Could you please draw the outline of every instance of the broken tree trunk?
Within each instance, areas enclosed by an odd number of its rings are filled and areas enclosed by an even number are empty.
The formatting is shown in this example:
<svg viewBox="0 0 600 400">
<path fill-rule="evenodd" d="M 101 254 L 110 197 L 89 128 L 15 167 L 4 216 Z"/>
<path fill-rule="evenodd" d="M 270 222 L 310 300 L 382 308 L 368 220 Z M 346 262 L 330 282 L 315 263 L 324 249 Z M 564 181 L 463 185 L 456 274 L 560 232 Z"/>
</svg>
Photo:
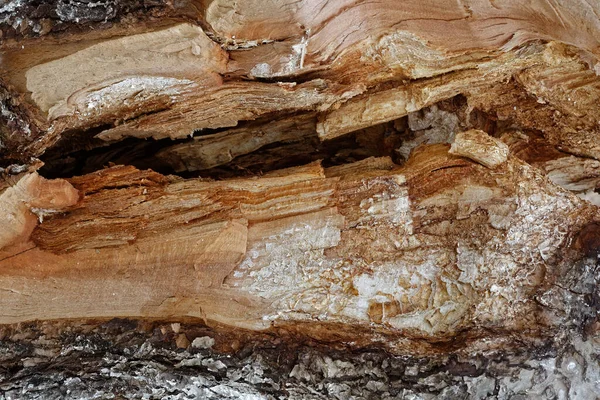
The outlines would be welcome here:
<svg viewBox="0 0 600 400">
<path fill-rule="evenodd" d="M 9 1 L 0 6 L 0 334 L 2 350 L 0 386 L 7 398 L 147 397 L 152 398 L 458 398 L 593 398 L 599 389 L 598 266 L 600 246 L 600 89 L 599 66 L 600 5 L 585 1 L 432 1 L 378 2 L 307 0 L 291 3 L 266 1 L 94 2 L 65 1 L 45 2 Z"/>
</svg>

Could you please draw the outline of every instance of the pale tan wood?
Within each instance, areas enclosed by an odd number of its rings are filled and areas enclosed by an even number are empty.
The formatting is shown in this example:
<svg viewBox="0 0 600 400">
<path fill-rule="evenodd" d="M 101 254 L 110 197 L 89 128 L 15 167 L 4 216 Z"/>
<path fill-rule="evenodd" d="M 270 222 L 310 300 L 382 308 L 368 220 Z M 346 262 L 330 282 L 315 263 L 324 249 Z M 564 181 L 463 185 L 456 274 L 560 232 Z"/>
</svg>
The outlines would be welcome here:
<svg viewBox="0 0 600 400">
<path fill-rule="evenodd" d="M 395 167 L 386 160 L 368 160 L 353 166 L 325 170 L 317 163 L 253 179 L 237 179 L 221 181 L 178 180 L 128 167 L 116 167 L 70 180 L 82 199 L 63 214 L 45 218 L 25 241 L 3 247 L 0 282 L 6 290 L 0 298 L 3 311 L 0 322 L 7 323 L 37 319 L 129 317 L 159 318 L 191 316 L 232 326 L 259 329 L 304 322 L 340 323 L 406 339 L 388 344 L 390 350 L 409 351 L 421 337 L 447 339 L 459 333 L 495 327 L 509 332 L 538 334 L 560 323 L 560 318 L 530 320 L 531 313 L 544 316 L 532 294 L 552 284 L 566 267 L 583 255 L 568 239 L 600 217 L 598 208 L 551 184 L 538 171 L 511 156 L 492 170 L 479 164 L 482 151 L 490 150 L 486 140 L 477 140 L 461 150 L 462 158 L 449 155 L 447 145 L 434 145 L 418 148 L 404 168 Z M 416 347 L 413 351 L 428 351 L 426 347 Z"/>
<path fill-rule="evenodd" d="M 599 23 L 597 5 L 582 0 L 568 1 L 533 0 L 522 6 L 509 1 L 427 1 L 407 1 L 399 8 L 395 1 L 369 2 L 309 0 L 275 5 L 269 0 L 234 3 L 185 1 L 172 6 L 168 19 L 154 25 L 140 20 L 131 26 L 123 22 L 105 30 L 62 34 L 63 38 L 28 39 L 4 44 L 2 64 L 4 87 L 9 93 L 22 95 L 22 125 L 42 138 L 28 145 L 13 137 L 15 150 L 40 155 L 66 132 L 103 126 L 98 137 L 112 142 L 126 137 L 184 138 L 198 130 L 229 127 L 276 112 L 322 112 L 318 131 L 324 140 L 390 120 L 460 93 L 474 96 L 473 104 L 488 103 L 475 93 L 483 83 L 499 86 L 514 75 L 525 87 L 525 91 L 550 104 L 550 108 L 578 119 L 585 114 L 597 120 L 594 102 L 598 97 L 597 58 Z M 577 146 L 594 127 L 590 126 L 569 138 L 547 129 L 550 138 L 576 154 L 597 157 L 596 146 Z M 539 41 L 549 41 L 551 47 L 571 49 L 547 52 Z M 419 79 L 435 79 L 422 84 Z"/>
</svg>

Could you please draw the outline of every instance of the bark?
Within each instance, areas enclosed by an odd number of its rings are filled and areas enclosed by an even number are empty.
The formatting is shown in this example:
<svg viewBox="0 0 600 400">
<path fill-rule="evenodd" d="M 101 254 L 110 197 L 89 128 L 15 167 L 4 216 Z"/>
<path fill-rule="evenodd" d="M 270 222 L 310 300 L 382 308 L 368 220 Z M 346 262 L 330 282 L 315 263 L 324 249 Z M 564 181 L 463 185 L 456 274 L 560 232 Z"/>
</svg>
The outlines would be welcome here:
<svg viewBox="0 0 600 400">
<path fill-rule="evenodd" d="M 600 247 L 600 91 L 599 66 L 600 7 L 587 1 L 476 1 L 336 2 L 305 0 L 290 4 L 266 0 L 226 1 L 41 1 L 23 0 L 0 5 L 0 314 L 2 358 L 0 385 L 6 398 L 374 398 L 595 398 L 598 391 L 598 290 Z"/>
</svg>

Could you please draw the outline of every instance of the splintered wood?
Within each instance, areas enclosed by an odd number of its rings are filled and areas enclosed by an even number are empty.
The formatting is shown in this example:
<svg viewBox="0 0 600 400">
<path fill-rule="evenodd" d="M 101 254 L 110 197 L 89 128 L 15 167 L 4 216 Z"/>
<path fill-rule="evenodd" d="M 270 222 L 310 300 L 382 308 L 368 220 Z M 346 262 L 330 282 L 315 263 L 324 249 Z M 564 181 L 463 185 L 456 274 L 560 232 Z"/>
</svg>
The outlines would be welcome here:
<svg viewBox="0 0 600 400">
<path fill-rule="evenodd" d="M 200 130 L 226 128 L 267 115 L 285 112 L 319 112 L 318 133 L 325 140 L 362 128 L 389 121 L 458 94 L 466 95 L 483 108 L 499 96 L 489 97 L 489 87 L 513 78 L 546 105 L 544 113 L 551 115 L 555 111 L 591 121 L 599 120 L 596 104 L 600 86 L 594 71 L 597 64 L 600 24 L 596 7 L 582 0 L 557 3 L 536 0 L 524 8 L 509 1 L 474 1 L 466 5 L 448 0 L 408 1 L 399 6 L 393 0 L 374 3 L 349 2 L 337 4 L 323 0 L 310 0 L 276 6 L 267 0 L 234 3 L 212 1 L 205 5 L 192 1 L 156 3 L 169 18 L 128 23 L 127 17 L 102 29 L 76 30 L 76 22 L 91 23 L 79 9 L 72 14 L 79 17 L 64 20 L 62 35 L 41 37 L 23 25 L 21 35 L 6 25 L 3 29 L 8 39 L 2 44 L 1 77 L 3 117 L 10 120 L 16 132 L 6 132 L 3 143 L 10 158 L 27 162 L 61 140 L 82 131 L 111 143 L 126 138 L 185 138 Z M 580 132 L 564 134 L 556 123 L 542 128 L 553 143 L 583 155 L 597 154 L 598 139 L 586 137 L 586 145 L 578 144 L 590 129 L 598 136 L 596 123 L 578 123 L 568 125 Z M 514 97 L 521 91 L 517 88 L 505 94 Z M 242 146 L 226 141 L 233 149 Z M 29 25 L 43 24 L 32 19 Z"/>
<path fill-rule="evenodd" d="M 570 329 L 597 331 L 596 265 L 600 244 L 600 62 L 600 4 L 583 0 L 484 1 L 420 0 L 374 2 L 310 0 L 283 3 L 275 0 L 114 2 L 114 8 L 53 2 L 44 7 L 27 0 L 0 7 L 0 325 L 38 320 L 132 318 L 162 320 L 186 318 L 231 329 L 288 331 L 352 346 L 376 344 L 399 354 L 434 354 L 456 339 L 481 351 L 502 348 L 510 337 L 523 346 Z M 182 336 L 177 345 L 190 345 Z"/>
<path fill-rule="evenodd" d="M 490 169 L 468 159 L 450 156 L 446 145 L 432 145 L 420 149 L 404 167 L 387 168 L 389 161 L 374 159 L 328 170 L 316 163 L 261 178 L 213 182 L 175 179 L 128 167 L 116 167 L 72 179 L 68 189 L 63 182 L 50 183 L 68 194 L 68 199 L 52 207 L 71 206 L 74 192 L 82 199 L 65 213 L 48 216 L 19 242 L 4 240 L 0 265 L 2 287 L 11 288 L 0 296 L 3 323 L 53 318 L 193 316 L 234 326 L 258 329 L 319 319 L 319 324 L 338 323 L 376 328 L 396 339 L 388 343 L 391 349 L 409 349 L 409 338 L 449 338 L 461 332 L 493 328 L 509 332 L 540 332 L 561 323 L 560 319 L 539 320 L 545 315 L 533 295 L 550 287 L 579 255 L 570 242 L 591 220 L 600 220 L 597 208 L 544 180 L 540 172 L 513 157 Z M 36 176 L 28 174 L 3 193 L 15 213 L 23 211 L 23 203 L 42 204 L 39 191 L 15 204 L 12 193 Z M 471 142 L 469 149 L 476 154 L 486 149 L 485 141 Z"/>
</svg>

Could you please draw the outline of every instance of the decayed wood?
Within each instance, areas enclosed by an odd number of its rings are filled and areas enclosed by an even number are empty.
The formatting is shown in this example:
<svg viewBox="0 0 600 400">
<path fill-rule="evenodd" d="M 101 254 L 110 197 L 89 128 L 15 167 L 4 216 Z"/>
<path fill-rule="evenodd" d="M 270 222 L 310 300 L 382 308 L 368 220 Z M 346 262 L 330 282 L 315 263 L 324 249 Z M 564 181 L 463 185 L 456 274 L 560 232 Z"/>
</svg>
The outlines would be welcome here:
<svg viewBox="0 0 600 400">
<path fill-rule="evenodd" d="M 61 180 L 55 180 L 49 181 L 41 177 L 36 172 L 11 178 L 14 184 L 4 190 L 1 196 L 1 203 L 3 212 L 0 216 L 0 222 L 2 226 L 2 231 L 0 235 L 0 249 L 21 241 L 27 241 L 35 225 L 36 215 L 38 213 L 40 220 L 45 213 L 57 212 L 76 203 L 78 199 L 78 193 L 68 182 Z"/>
<path fill-rule="evenodd" d="M 527 7 L 516 7 L 509 2 L 432 3 L 410 2 L 399 8 L 394 2 L 333 4 L 321 1 L 307 1 L 276 7 L 256 1 L 230 5 L 214 1 L 209 3 L 183 2 L 176 5 L 156 4 L 171 17 L 158 24 L 140 20 L 136 23 L 119 22 L 110 28 L 75 34 L 68 29 L 58 38 L 8 40 L 3 46 L 3 87 L 13 96 L 22 94 L 17 104 L 5 104 L 6 113 L 25 132 L 30 131 L 37 140 L 22 142 L 20 137 L 4 138 L 14 158 L 41 154 L 65 133 L 101 126 L 100 138 L 116 141 L 124 137 L 185 138 L 196 130 L 235 126 L 239 122 L 284 109 L 292 111 L 322 111 L 319 133 L 326 139 L 377 123 L 388 121 L 459 93 L 467 94 L 483 83 L 501 82 L 517 73 L 523 83 L 529 76 L 549 75 L 549 79 L 526 83 L 527 91 L 578 118 L 582 112 L 595 116 L 598 80 L 588 66 L 595 66 L 598 25 L 594 5 L 581 1 L 552 3 L 544 1 L 533 2 Z M 533 41 L 541 39 L 561 42 L 571 46 L 572 54 L 550 54 Z M 429 78 L 442 75 L 442 80 L 402 85 L 394 90 L 381 92 L 380 83 Z M 562 89 L 548 91 L 544 88 L 567 86 L 574 105 L 564 98 L 559 107 L 553 102 Z M 82 10 L 56 13 L 69 25 Z M 292 82 L 252 82 L 254 79 L 292 79 Z M 557 144 L 570 139 L 548 131 Z M 588 101 L 578 101 L 576 91 L 586 95 Z"/>
<path fill-rule="evenodd" d="M 468 157 L 477 162 L 489 168 L 495 168 L 507 161 L 509 150 L 508 146 L 502 142 L 489 136 L 484 131 L 471 130 L 473 131 L 462 132 L 457 135 L 449 151 L 449 154 Z"/>
<path fill-rule="evenodd" d="M 237 157 L 254 152 L 264 146 L 274 143 L 297 141 L 310 137 L 316 132 L 316 117 L 313 113 L 305 115 L 290 117 L 261 124 L 237 128 L 210 135 L 200 136 L 192 141 L 167 147 L 158 153 L 157 157 L 170 166 L 177 172 L 188 171 L 204 170 L 228 163 Z"/>
<path fill-rule="evenodd" d="M 54 385 L 64 379 L 42 371 L 50 358 L 67 363 L 89 347 L 73 344 L 66 331 L 92 344 L 100 334 L 115 354 L 135 351 L 144 371 L 127 363 L 123 377 L 148 375 L 159 352 L 175 370 L 202 366 L 206 378 L 200 388 L 180 380 L 181 393 L 207 396 L 268 395 L 386 398 L 411 395 L 478 398 L 518 396 L 589 398 L 597 382 L 598 298 L 600 235 L 600 77 L 600 5 L 584 0 L 479 1 L 419 0 L 374 2 L 310 0 L 286 2 L 268 0 L 222 1 L 16 1 L 0 5 L 0 344 L 1 348 L 0 389 L 26 394 L 24 374 Z M 372 363 L 341 387 L 346 372 L 363 362 L 357 351 L 373 351 Z M 111 353 L 100 361 L 96 351 L 94 366 L 116 372 Z M 86 366 L 78 376 L 91 382 L 104 379 Z M 235 363 L 223 363 L 222 351 L 234 352 Z M 136 338 L 126 352 L 122 335 Z M 272 370 L 269 380 L 252 371 Z M 157 340 L 172 347 L 154 351 Z M 194 351 L 214 345 L 215 353 Z"/>
<path fill-rule="evenodd" d="M 502 140 L 508 144 L 515 155 L 532 165 L 539 167 L 553 183 L 573 192 L 595 204 L 600 206 L 600 198 L 595 191 L 600 185 L 600 165 L 598 160 L 587 158 L 576 157 L 560 151 L 550 145 L 542 138 L 538 134 L 532 133 L 527 134 L 521 131 L 510 131 L 502 134 Z"/>
<path fill-rule="evenodd" d="M 504 153 L 503 160 L 484 162 L 485 154 L 507 150 L 481 131 L 459 134 L 454 152 L 464 157 L 451 157 L 445 144 L 422 147 L 401 169 L 386 161 L 366 160 L 356 165 L 323 170 L 317 163 L 257 179 L 218 181 L 183 181 L 125 167 L 117 167 L 69 180 L 82 199 L 63 213 L 46 215 L 28 239 L 2 248 L 2 286 L 11 289 L 0 298 L 3 311 L 2 324 L 41 318 L 158 317 L 196 317 L 233 326 L 257 329 L 316 321 L 320 324 L 341 323 L 396 338 L 386 344 L 395 351 L 428 352 L 420 338 L 450 339 L 460 332 L 474 337 L 489 329 L 527 336 L 554 330 L 565 321 L 552 316 L 554 306 L 534 300 L 543 293 L 552 298 L 551 289 L 565 271 L 594 248 L 600 216 L 596 207 L 555 186 L 533 168 Z M 13 205 L 15 215 L 30 215 L 26 206 Z M 10 191 L 32 176 L 28 174 L 2 194 L 10 199 Z M 588 232 L 582 240 L 578 232 Z"/>
</svg>

